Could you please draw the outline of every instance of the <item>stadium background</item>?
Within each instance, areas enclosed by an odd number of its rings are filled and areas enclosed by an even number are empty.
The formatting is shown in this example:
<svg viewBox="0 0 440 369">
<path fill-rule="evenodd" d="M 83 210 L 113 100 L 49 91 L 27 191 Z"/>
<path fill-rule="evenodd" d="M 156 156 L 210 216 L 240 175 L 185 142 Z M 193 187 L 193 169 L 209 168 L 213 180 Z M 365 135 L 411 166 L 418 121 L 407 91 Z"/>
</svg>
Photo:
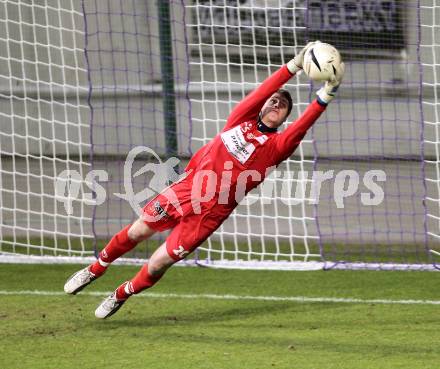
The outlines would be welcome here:
<svg viewBox="0 0 440 369">
<path fill-rule="evenodd" d="M 135 217 L 127 202 L 112 195 L 96 209 L 85 201 L 91 185 L 84 179 L 91 169 L 108 169 L 109 183 L 101 182 L 109 194 L 125 192 L 120 178 L 127 152 L 136 145 L 148 145 L 167 158 L 164 118 L 164 100 L 161 47 L 172 45 L 175 86 L 177 135 L 179 156 L 183 160 L 219 130 L 232 106 L 298 49 L 289 44 L 293 41 L 302 46 L 307 38 L 327 38 L 329 31 L 304 33 L 299 16 L 292 27 L 292 14 L 303 14 L 307 5 L 362 7 L 369 5 L 400 6 L 402 32 L 391 28 L 370 40 L 383 44 L 377 48 L 346 49 L 346 42 L 369 42 L 355 33 L 338 38 L 348 66 L 344 87 L 302 146 L 280 170 L 325 169 L 384 170 L 387 174 L 384 204 L 373 208 L 361 206 L 358 194 L 346 200 L 346 208 L 338 211 L 330 191 L 333 183 L 325 184 L 319 205 L 287 206 L 280 200 L 283 178 L 267 180 L 276 185 L 277 200 L 249 207 L 242 204 L 228 223 L 205 248 L 217 248 L 236 244 L 241 257 L 256 257 L 263 246 L 292 251 L 292 243 L 300 255 L 321 236 L 325 260 L 350 260 L 375 262 L 416 263 L 428 261 L 424 246 L 438 247 L 438 154 L 440 1 L 221 1 L 160 1 L 171 5 L 172 43 L 160 42 L 156 1 L 0 0 L 0 271 L 0 367 L 5 368 L 149 368 L 153 369 L 210 368 L 394 369 L 437 368 L 439 362 L 438 273 L 397 271 L 341 270 L 324 271 L 230 270 L 207 268 L 173 267 L 155 288 L 132 298 L 113 318 L 98 322 L 93 313 L 100 300 L 139 271 L 139 266 L 116 265 L 79 295 L 69 296 L 62 291 L 66 279 L 92 259 L 95 234 L 100 248 L 112 233 Z M 56 180 L 64 169 L 78 170 L 80 190 L 70 215 L 64 208 L 66 196 L 54 197 Z M 302 76 L 288 84 L 296 102 L 291 118 L 303 110 L 316 89 Z M 223 46 L 221 37 L 212 47 L 210 20 L 228 5 L 230 47 Z M 251 4 L 258 23 L 234 28 L 234 12 L 238 5 L 248 14 Z M 287 45 L 280 47 L 273 33 L 268 47 L 269 30 L 277 32 L 277 18 L 287 22 Z M 84 255 L 79 264 L 53 264 L 65 255 Z M 238 47 L 232 40 L 245 35 L 252 28 L 262 37 L 254 44 L 246 35 Z M 147 257 L 154 244 L 139 245 L 136 256 Z M 151 178 L 136 177 L 135 192 L 142 190 Z M 158 161 L 146 156 L 136 161 L 136 168 Z M 391 47 L 390 38 L 405 43 L 405 49 Z M 200 20 L 191 17 L 196 3 Z M 35 266 L 32 255 L 44 255 Z M 334 15 L 332 25 L 345 25 Z M 265 27 L 265 13 L 274 27 Z M 195 28 L 200 36 L 194 37 L 194 24 L 206 24 Z M 207 36 L 203 48 L 198 37 Z M 220 36 L 226 31 L 215 27 Z"/>
<path fill-rule="evenodd" d="M 278 199 L 264 206 L 240 206 L 235 215 L 212 240 L 270 244 L 281 238 L 300 247 L 320 241 L 330 259 L 345 259 L 352 252 L 363 261 L 375 261 L 375 256 L 385 252 L 395 262 L 429 262 L 426 246 L 436 249 L 438 229 L 438 136 L 438 57 L 438 7 L 433 8 L 430 1 L 365 1 L 360 3 L 394 6 L 400 17 L 389 21 L 394 31 L 378 30 L 382 34 L 369 40 L 380 45 L 365 47 L 365 38 L 354 48 L 348 48 L 351 35 L 329 35 L 328 29 L 304 28 L 296 18 L 285 18 L 288 37 L 280 36 L 276 23 L 284 12 L 303 14 L 312 2 L 296 1 L 214 1 L 170 1 L 170 10 L 177 134 L 177 154 L 184 161 L 220 129 L 235 103 L 298 50 L 291 42 L 303 45 L 308 38 L 320 38 L 340 46 L 347 63 L 347 74 L 336 103 L 332 104 L 295 155 L 283 168 L 290 170 L 357 170 L 361 178 L 368 169 L 380 169 L 386 171 L 385 200 L 379 206 L 365 207 L 360 203 L 360 192 L 345 200 L 345 209 L 336 209 L 332 194 L 334 183 L 328 180 L 322 188 L 321 201 L 316 205 L 287 206 Z M 162 81 L 163 54 L 156 1 L 105 1 L 62 2 L 48 1 L 46 7 L 32 7 L 25 1 L 2 2 L 1 13 L 0 89 L 2 198 L 1 233 L 7 243 L 24 244 L 15 251 L 26 250 L 25 244 L 47 244 L 50 238 L 77 237 L 106 239 L 134 217 L 132 209 L 113 193 L 123 193 L 122 170 L 127 151 L 138 145 L 148 146 L 163 156 L 167 156 Z M 105 169 L 109 174 L 109 182 L 104 184 L 109 199 L 102 205 L 95 207 L 73 201 L 74 215 L 66 215 L 63 204 L 54 198 L 54 178 L 67 167 L 85 174 L 92 169 Z M 210 25 L 213 20 L 224 21 L 224 9 L 230 10 L 229 23 L 238 25 L 237 6 L 256 15 L 248 26 L 226 28 L 231 40 L 236 31 L 246 38 L 246 27 L 263 30 L 255 42 L 225 45 Z M 317 88 L 302 77 L 290 86 L 295 103 L 291 118 L 295 118 L 304 108 Z M 148 185 L 148 177 L 135 179 L 135 189 L 139 190 Z M 216 7 L 223 9 L 223 16 L 215 13 Z M 276 188 L 283 185 L 279 179 Z"/>
</svg>

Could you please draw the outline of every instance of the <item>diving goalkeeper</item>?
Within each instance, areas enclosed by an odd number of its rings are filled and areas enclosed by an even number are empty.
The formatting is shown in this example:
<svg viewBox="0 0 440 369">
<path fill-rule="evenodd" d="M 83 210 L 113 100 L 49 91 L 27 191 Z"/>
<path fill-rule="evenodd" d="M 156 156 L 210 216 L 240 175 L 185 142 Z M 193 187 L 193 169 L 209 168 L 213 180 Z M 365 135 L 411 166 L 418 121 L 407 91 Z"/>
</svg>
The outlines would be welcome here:
<svg viewBox="0 0 440 369">
<path fill-rule="evenodd" d="M 292 107 L 292 99 L 289 92 L 281 87 L 303 67 L 303 60 L 306 50 L 314 45 L 317 41 L 307 45 L 300 53 L 270 76 L 256 89 L 242 100 L 232 111 L 223 130 L 211 141 L 194 154 L 185 170 L 185 177 L 167 188 L 150 201 L 144 208 L 140 218 L 117 233 L 100 253 L 96 262 L 72 275 L 67 281 L 64 287 L 66 293 L 75 294 L 103 274 L 112 262 L 155 233 L 170 229 L 172 230 L 166 240 L 152 255 L 148 261 L 132 279 L 123 283 L 99 305 L 95 312 L 96 318 L 106 318 L 112 315 L 126 302 L 129 297 L 151 287 L 160 280 L 168 268 L 191 253 L 211 235 L 231 213 L 245 195 L 263 181 L 268 169 L 278 165 L 292 154 L 307 132 L 334 97 L 344 74 L 344 64 L 334 70 L 334 75 L 317 93 L 317 98 L 311 103 L 300 117 L 281 133 L 276 131 L 290 114 Z"/>
</svg>

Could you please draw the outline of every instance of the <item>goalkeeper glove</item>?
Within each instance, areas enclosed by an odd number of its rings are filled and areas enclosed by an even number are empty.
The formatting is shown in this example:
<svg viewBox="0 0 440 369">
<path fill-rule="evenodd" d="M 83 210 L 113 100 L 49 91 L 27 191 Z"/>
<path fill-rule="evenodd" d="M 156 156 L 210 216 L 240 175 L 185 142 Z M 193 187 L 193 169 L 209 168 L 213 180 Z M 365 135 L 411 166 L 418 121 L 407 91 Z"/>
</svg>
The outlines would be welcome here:
<svg viewBox="0 0 440 369">
<path fill-rule="evenodd" d="M 325 82 L 323 87 L 317 91 L 318 101 L 320 103 L 323 105 L 326 105 L 332 101 L 342 81 L 345 71 L 345 65 L 342 61 L 339 66 L 336 68 L 336 72 L 334 77 L 330 80 Z"/>
<path fill-rule="evenodd" d="M 304 56 L 307 50 L 311 47 L 317 43 L 320 43 L 320 41 L 313 41 L 315 42 L 310 42 L 300 51 L 298 55 L 297 55 L 287 63 L 287 67 L 291 74 L 296 74 L 299 70 L 303 69 L 303 62 Z"/>
</svg>

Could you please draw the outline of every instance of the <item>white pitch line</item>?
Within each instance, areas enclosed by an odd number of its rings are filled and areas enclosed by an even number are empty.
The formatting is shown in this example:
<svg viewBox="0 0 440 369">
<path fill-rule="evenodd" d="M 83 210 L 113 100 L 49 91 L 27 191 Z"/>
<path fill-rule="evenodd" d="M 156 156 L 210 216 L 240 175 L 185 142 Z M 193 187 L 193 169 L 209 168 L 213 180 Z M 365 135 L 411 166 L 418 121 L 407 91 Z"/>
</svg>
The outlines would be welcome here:
<svg viewBox="0 0 440 369">
<path fill-rule="evenodd" d="M 190 299 L 232 300 L 268 301 L 278 301 L 283 302 L 287 301 L 303 303 L 341 303 L 364 304 L 388 304 L 411 305 L 440 305 L 440 300 L 402 300 L 380 299 L 339 298 L 335 297 L 317 297 L 295 296 L 245 296 L 239 295 L 193 294 L 158 293 L 150 292 L 138 295 L 135 297 L 150 298 L 167 298 Z M 39 296 L 67 296 L 66 293 L 59 291 L 44 291 L 32 290 L 14 291 L 0 290 L 0 295 L 16 295 Z M 91 296 L 108 296 L 112 291 L 106 292 L 81 292 L 80 295 Z"/>
</svg>

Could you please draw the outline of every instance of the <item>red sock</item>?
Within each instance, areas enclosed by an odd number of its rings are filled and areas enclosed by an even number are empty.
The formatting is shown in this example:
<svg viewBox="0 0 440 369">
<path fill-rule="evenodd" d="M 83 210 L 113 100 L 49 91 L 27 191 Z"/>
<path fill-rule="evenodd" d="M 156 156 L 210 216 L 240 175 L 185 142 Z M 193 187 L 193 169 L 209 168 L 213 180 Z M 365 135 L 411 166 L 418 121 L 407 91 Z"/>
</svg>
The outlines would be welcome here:
<svg viewBox="0 0 440 369">
<path fill-rule="evenodd" d="M 142 291 L 151 287 L 158 281 L 159 281 L 163 274 L 157 276 L 153 276 L 148 273 L 148 264 L 145 264 L 141 269 L 136 275 L 135 277 L 128 282 L 126 282 L 119 286 L 116 291 L 116 298 L 119 300 L 124 300 L 131 296 L 132 294 L 136 294 Z"/>
<path fill-rule="evenodd" d="M 98 259 L 97 261 L 89 266 L 89 271 L 95 275 L 97 277 L 101 276 L 106 270 L 107 268 L 108 267 L 100 264 L 100 260 Z"/>
<path fill-rule="evenodd" d="M 105 271 L 108 265 L 109 264 L 121 256 L 135 247 L 139 243 L 128 238 L 128 231 L 131 226 L 132 225 L 128 225 L 115 235 L 100 253 L 99 255 L 99 259 L 89 267 L 90 272 L 98 276 L 102 275 Z"/>
</svg>

